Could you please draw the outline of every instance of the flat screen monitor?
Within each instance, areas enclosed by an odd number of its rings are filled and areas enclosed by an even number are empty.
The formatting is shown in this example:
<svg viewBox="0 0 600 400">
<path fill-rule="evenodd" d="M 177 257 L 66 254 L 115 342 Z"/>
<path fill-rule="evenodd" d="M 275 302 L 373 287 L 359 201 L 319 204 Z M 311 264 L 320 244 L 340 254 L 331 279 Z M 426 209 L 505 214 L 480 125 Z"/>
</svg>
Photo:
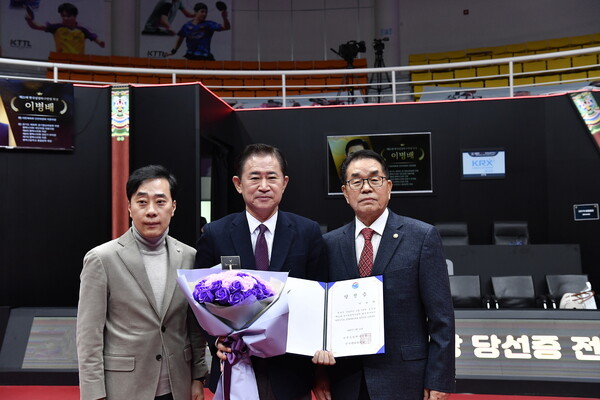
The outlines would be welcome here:
<svg viewBox="0 0 600 400">
<path fill-rule="evenodd" d="M 74 144 L 74 97 L 72 84 L 8 79 L 0 79 L 0 148 L 7 149 L 69 150 L 73 150 Z"/>
<path fill-rule="evenodd" d="M 479 149 L 477 150 L 464 150 L 461 152 L 462 160 L 462 178 L 469 179 L 504 178 L 506 174 L 505 159 L 505 150 L 501 149 Z"/>
<path fill-rule="evenodd" d="M 592 91 L 583 91 L 571 93 L 569 95 L 588 131 L 591 135 L 596 147 L 600 152 L 600 108 L 596 100 Z"/>
</svg>

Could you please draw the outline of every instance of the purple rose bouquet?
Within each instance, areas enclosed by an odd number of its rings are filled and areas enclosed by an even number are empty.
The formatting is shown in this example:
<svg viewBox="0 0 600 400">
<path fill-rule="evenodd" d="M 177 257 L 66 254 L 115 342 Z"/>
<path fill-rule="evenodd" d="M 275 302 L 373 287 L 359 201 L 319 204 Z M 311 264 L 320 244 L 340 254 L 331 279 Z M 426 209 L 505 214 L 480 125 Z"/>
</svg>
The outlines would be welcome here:
<svg viewBox="0 0 600 400">
<path fill-rule="evenodd" d="M 266 358 L 286 353 L 289 308 L 287 292 L 284 288 L 288 273 L 284 272 L 246 270 L 222 270 L 219 265 L 209 269 L 178 269 L 178 283 L 186 298 L 199 324 L 209 335 L 226 337 L 233 351 L 228 354 L 228 359 L 223 365 L 223 372 L 214 399 L 254 400 L 259 398 L 250 356 Z"/>
<path fill-rule="evenodd" d="M 235 329 L 239 329 L 258 316 L 274 300 L 277 293 L 276 284 L 266 281 L 259 277 L 240 270 L 226 270 L 209 275 L 202 279 L 194 286 L 193 297 L 198 303 L 203 304 L 214 315 L 218 316 Z"/>
<path fill-rule="evenodd" d="M 260 278 L 247 273 L 234 270 L 225 270 L 223 272 L 212 274 L 203 279 L 195 286 L 194 294 L 194 299 L 201 303 L 212 303 L 227 306 L 235 305 L 249 298 L 260 300 L 273 296 L 276 293 L 269 283 Z"/>
</svg>

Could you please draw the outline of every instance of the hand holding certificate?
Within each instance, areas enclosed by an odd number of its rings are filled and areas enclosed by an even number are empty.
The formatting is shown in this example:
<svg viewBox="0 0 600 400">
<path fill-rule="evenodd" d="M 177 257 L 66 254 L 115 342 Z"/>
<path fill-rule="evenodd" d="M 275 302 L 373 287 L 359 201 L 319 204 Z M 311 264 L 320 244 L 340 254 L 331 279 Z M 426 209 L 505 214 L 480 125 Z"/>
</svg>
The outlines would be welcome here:
<svg viewBox="0 0 600 400">
<path fill-rule="evenodd" d="M 382 275 L 363 278 L 327 283 L 291 278 L 286 281 L 289 309 L 287 352 L 313 356 L 316 350 L 322 349 L 330 351 L 337 357 L 385 353 L 385 345 L 383 309 L 383 288 Z"/>
</svg>

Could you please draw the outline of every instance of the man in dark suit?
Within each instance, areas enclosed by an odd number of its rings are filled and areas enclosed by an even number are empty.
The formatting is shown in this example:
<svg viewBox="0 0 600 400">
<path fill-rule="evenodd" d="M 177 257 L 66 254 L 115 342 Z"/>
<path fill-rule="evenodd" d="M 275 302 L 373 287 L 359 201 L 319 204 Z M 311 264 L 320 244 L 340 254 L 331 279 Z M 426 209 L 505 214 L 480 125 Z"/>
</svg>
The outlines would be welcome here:
<svg viewBox="0 0 600 400">
<path fill-rule="evenodd" d="M 204 231 L 197 243 L 196 268 L 208 268 L 220 263 L 220 256 L 239 256 L 242 269 L 267 269 L 273 271 L 289 271 L 289 276 L 298 278 L 327 281 L 327 268 L 324 244 L 318 223 L 300 216 L 279 210 L 278 206 L 289 180 L 286 174 L 286 161 L 280 150 L 272 146 L 263 144 L 253 144 L 246 147 L 238 159 L 236 174 L 232 180 L 236 189 L 242 196 L 246 205 L 245 212 L 232 214 L 204 226 Z M 271 399 L 282 400 L 310 399 L 314 378 L 312 365 L 308 357 L 287 354 L 265 359 L 251 357 L 261 400 Z M 214 392 L 220 375 L 218 355 L 215 348 L 211 347 L 214 356 L 209 386 Z M 257 243 L 262 242 L 266 249 L 265 261 L 258 258 Z M 229 350 L 219 343 L 219 350 Z"/>
<path fill-rule="evenodd" d="M 343 179 L 342 192 L 355 213 L 355 221 L 324 235 L 328 252 L 330 280 L 337 281 L 372 275 L 383 275 L 384 291 L 385 354 L 342 358 L 321 363 L 336 363 L 329 368 L 333 399 L 354 400 L 404 400 L 445 400 L 455 388 L 454 316 L 445 259 L 440 238 L 434 227 L 423 222 L 393 213 L 387 207 L 393 186 L 385 160 L 378 154 L 370 150 L 362 150 L 351 155 L 342 163 L 341 172 Z"/>
</svg>

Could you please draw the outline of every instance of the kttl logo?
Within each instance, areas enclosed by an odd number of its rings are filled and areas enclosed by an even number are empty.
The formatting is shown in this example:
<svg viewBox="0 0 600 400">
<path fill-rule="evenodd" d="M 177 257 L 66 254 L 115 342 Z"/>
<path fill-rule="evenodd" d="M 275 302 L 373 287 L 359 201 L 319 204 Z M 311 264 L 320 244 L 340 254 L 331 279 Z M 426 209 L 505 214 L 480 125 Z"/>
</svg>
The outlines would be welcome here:
<svg viewBox="0 0 600 400">
<path fill-rule="evenodd" d="M 10 47 L 19 48 L 30 48 L 32 47 L 30 42 L 29 40 L 11 39 L 10 42 Z"/>
<path fill-rule="evenodd" d="M 148 50 L 147 53 L 147 57 L 154 58 L 164 58 L 167 54 L 167 52 L 159 50 Z"/>
<path fill-rule="evenodd" d="M 491 159 L 486 159 L 482 160 L 473 160 L 472 162 L 472 166 L 475 167 L 493 167 L 493 160 Z"/>
</svg>

